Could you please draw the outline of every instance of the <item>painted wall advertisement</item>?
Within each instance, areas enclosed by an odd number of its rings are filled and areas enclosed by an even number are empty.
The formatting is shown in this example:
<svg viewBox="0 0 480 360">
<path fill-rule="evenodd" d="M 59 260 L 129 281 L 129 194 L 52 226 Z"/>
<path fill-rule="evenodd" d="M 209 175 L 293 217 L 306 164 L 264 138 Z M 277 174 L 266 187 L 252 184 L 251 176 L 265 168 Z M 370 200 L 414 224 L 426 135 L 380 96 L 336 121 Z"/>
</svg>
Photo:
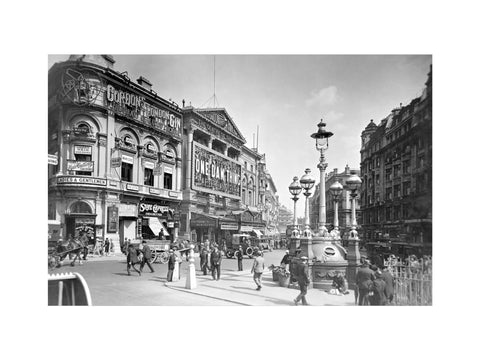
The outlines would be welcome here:
<svg viewBox="0 0 480 360">
<path fill-rule="evenodd" d="M 182 121 L 181 117 L 165 109 L 162 109 L 147 102 L 145 97 L 138 95 L 134 93 L 116 88 L 112 85 L 108 84 L 106 88 L 106 92 L 105 101 L 108 108 L 115 113 L 143 123 L 146 123 L 156 128 L 169 133 L 181 138 Z"/>
<path fill-rule="evenodd" d="M 237 199 L 240 199 L 240 194 L 241 188 L 240 184 L 241 172 L 241 165 L 234 160 L 213 152 L 208 148 L 200 144 L 194 143 L 193 150 L 192 172 L 193 176 L 192 181 L 192 189 Z"/>
</svg>

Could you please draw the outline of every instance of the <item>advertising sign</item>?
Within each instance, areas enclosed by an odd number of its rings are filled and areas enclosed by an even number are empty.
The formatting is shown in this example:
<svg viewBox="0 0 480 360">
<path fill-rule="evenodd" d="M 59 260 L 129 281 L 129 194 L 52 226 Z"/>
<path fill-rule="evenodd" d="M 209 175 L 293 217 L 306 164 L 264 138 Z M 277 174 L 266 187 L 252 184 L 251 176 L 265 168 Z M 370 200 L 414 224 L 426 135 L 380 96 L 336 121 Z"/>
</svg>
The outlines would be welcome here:
<svg viewBox="0 0 480 360">
<path fill-rule="evenodd" d="M 74 148 L 74 154 L 80 154 L 91 155 L 92 153 L 92 147 L 90 146 L 85 146 L 75 145 Z"/>
<path fill-rule="evenodd" d="M 94 163 L 91 161 L 85 161 L 67 160 L 67 170 L 70 171 L 80 171 L 91 172 L 93 171 Z"/>
<path fill-rule="evenodd" d="M 240 192 L 241 164 L 232 159 L 214 152 L 210 149 L 200 144 L 194 143 L 193 151 L 192 174 L 192 189 L 237 199 L 240 199 Z"/>
<path fill-rule="evenodd" d="M 116 158 L 111 158 L 111 166 L 112 168 L 116 168 L 121 167 L 121 165 L 122 159 L 119 157 L 114 157 Z"/>
<path fill-rule="evenodd" d="M 106 179 L 96 178 L 91 177 L 69 176 L 61 176 L 57 177 L 57 184 L 60 185 L 66 184 L 71 185 L 87 185 L 106 186 Z"/>
<path fill-rule="evenodd" d="M 58 165 L 58 156 L 56 155 L 48 154 L 48 164 L 53 165 Z"/>
<path fill-rule="evenodd" d="M 117 232 L 118 228 L 118 217 L 119 219 L 118 212 L 118 208 L 115 206 L 109 206 L 107 209 L 107 232 L 109 233 L 113 233 Z"/>
<path fill-rule="evenodd" d="M 116 88 L 112 85 L 108 84 L 106 90 L 106 95 L 105 99 L 108 109 L 119 115 L 127 117 L 136 121 L 148 124 L 158 129 L 179 137 L 181 136 L 182 122 L 181 118 L 165 109 L 162 109 L 154 105 L 147 102 L 145 97 L 134 93 Z"/>
<path fill-rule="evenodd" d="M 145 201 L 140 201 L 138 211 L 139 211 L 139 215 L 148 216 L 167 216 L 169 209 L 169 207 L 157 203 Z"/>
</svg>

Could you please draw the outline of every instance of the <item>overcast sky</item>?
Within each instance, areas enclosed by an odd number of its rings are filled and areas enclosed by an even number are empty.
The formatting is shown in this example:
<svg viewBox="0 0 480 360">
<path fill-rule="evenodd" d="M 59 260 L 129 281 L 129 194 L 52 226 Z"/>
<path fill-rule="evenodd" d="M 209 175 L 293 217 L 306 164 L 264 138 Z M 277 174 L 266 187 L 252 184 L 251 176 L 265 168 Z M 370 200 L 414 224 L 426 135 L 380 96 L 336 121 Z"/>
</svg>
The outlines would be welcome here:
<svg viewBox="0 0 480 360">
<path fill-rule="evenodd" d="M 318 163 L 320 154 L 315 150 L 315 141 L 309 136 L 317 130 L 317 123 L 322 119 L 327 123 L 326 129 L 334 133 L 329 142 L 330 146 L 326 155 L 328 164 L 327 173 L 337 167 L 341 173 L 347 164 L 352 168 L 359 168 L 360 156 L 360 134 L 372 118 L 378 124 L 392 109 L 401 103 L 407 104 L 422 92 L 432 60 L 430 55 L 238 55 L 215 55 L 215 93 L 218 107 L 224 107 L 233 119 L 247 141 L 247 146 L 253 147 L 253 135 L 259 125 L 259 151 L 266 154 L 267 167 L 274 180 L 281 203 L 292 209 L 288 186 L 295 175 L 301 177 L 307 167 L 311 168 L 318 183 L 319 179 Z M 113 68 L 120 72 L 127 71 L 132 81 L 143 75 L 152 82 L 153 88 L 161 98 L 170 99 L 181 105 L 183 99 L 194 107 L 213 106 L 214 82 L 214 55 L 113 55 L 116 62 Z M 66 60 L 69 55 L 50 55 L 48 63 L 49 69 L 55 62 Z M 304 205 L 303 199 L 298 204 L 301 209 Z"/>
</svg>

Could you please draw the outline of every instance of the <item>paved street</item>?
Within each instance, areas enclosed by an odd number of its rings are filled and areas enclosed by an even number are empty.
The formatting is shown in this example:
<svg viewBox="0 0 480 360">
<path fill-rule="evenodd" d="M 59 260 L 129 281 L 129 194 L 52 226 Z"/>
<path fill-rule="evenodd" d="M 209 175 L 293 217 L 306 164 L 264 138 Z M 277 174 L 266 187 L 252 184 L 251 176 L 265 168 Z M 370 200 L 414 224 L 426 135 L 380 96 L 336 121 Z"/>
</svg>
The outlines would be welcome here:
<svg viewBox="0 0 480 360">
<path fill-rule="evenodd" d="M 244 272 L 237 271 L 237 260 L 224 258 L 222 262 L 222 275 L 220 281 L 213 281 L 210 275 L 203 275 L 199 270 L 199 258 L 195 259 L 197 274 L 197 288 L 191 290 L 185 289 L 185 279 L 188 263 L 184 261 L 181 266 L 181 281 L 166 284 L 167 264 L 154 264 L 155 273 L 151 273 L 146 266 L 141 277 L 133 271 L 131 276 L 127 276 L 125 256 L 119 256 L 112 257 L 93 258 L 80 266 L 71 267 L 67 264 L 51 273 L 76 272 L 81 274 L 87 282 L 91 293 L 93 305 L 155 305 L 178 306 L 186 305 L 207 306 L 256 305 L 262 306 L 277 305 L 293 305 L 292 299 L 299 293 L 296 289 L 279 287 L 278 283 L 272 281 L 272 273 L 267 270 L 264 274 L 264 287 L 261 292 L 257 292 L 250 273 L 253 259 L 244 259 Z M 353 305 L 353 295 L 339 297 L 330 295 L 317 289 L 310 289 L 307 297 L 312 305 Z M 267 268 L 271 264 L 279 265 L 280 261 L 284 254 L 284 249 L 265 253 L 265 263 Z"/>
</svg>

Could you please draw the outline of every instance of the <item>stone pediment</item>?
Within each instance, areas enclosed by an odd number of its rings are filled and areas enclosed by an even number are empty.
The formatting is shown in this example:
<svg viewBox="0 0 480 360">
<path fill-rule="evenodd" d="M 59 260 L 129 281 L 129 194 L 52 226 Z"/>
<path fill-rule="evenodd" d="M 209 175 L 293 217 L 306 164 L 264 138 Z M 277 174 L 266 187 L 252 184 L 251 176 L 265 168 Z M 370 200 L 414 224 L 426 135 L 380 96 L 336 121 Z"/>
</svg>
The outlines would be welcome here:
<svg viewBox="0 0 480 360">
<path fill-rule="evenodd" d="M 205 109 L 195 109 L 196 112 L 200 114 L 206 118 L 214 124 L 228 133 L 241 140 L 245 143 L 246 141 L 238 128 L 232 119 L 224 108 L 207 108 Z"/>
</svg>

